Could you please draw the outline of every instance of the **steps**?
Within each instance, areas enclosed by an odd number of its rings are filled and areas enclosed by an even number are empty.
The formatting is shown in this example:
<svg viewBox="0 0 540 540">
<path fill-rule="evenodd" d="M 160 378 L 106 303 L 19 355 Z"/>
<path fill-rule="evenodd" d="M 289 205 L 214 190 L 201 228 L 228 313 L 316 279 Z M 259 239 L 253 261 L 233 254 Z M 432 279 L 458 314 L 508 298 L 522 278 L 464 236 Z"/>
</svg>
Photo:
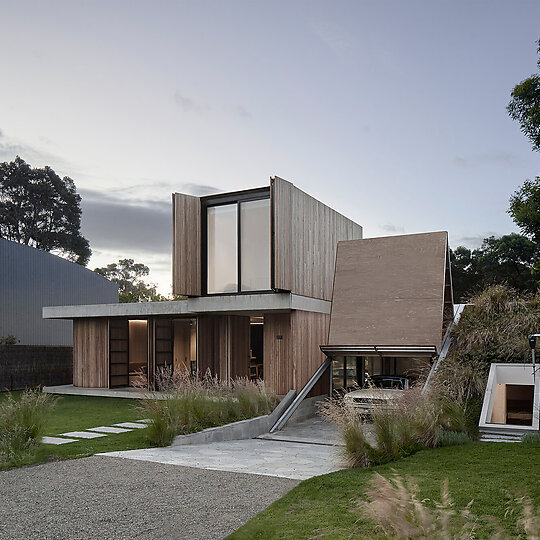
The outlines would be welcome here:
<svg viewBox="0 0 540 540">
<path fill-rule="evenodd" d="M 524 430 L 514 429 L 510 430 L 498 428 L 480 428 L 480 433 L 479 442 L 504 442 L 508 443 L 515 442 L 521 442 L 521 438 L 524 433 L 529 432 Z"/>
</svg>

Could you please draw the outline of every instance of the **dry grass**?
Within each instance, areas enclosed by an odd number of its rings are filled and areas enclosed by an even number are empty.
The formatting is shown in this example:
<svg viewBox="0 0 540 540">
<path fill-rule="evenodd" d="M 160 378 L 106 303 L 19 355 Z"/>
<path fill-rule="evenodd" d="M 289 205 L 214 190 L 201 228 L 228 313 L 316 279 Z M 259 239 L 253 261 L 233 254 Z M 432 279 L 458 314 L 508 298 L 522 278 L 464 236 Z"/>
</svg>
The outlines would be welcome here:
<svg viewBox="0 0 540 540">
<path fill-rule="evenodd" d="M 17 466 L 30 456 L 34 454 L 41 444 L 40 440 L 46 429 L 47 422 L 56 402 L 55 398 L 49 394 L 45 394 L 38 390 L 26 390 L 16 400 L 11 393 L 0 404 L 0 467 Z"/>
<path fill-rule="evenodd" d="M 262 381 L 253 382 L 243 378 L 234 379 L 229 384 L 207 374 L 201 379 L 191 377 L 188 373 L 182 372 L 172 374 L 166 368 L 158 373 L 155 386 L 159 389 L 159 393 L 151 392 L 147 399 L 141 401 L 140 407 L 143 413 L 153 420 L 146 431 L 151 444 L 159 446 L 168 446 L 176 435 L 190 433 L 211 427 L 270 413 L 278 402 L 278 398 L 266 389 Z"/>
<path fill-rule="evenodd" d="M 417 482 L 412 478 L 405 479 L 395 473 L 387 478 L 375 472 L 370 487 L 365 491 L 366 498 L 359 501 L 357 511 L 377 524 L 386 538 L 407 539 L 469 539 L 476 538 L 475 531 L 479 520 L 471 511 L 474 504 L 473 499 L 463 508 L 456 508 L 449 491 L 447 479 L 442 484 L 440 502 L 420 498 Z M 510 501 L 506 514 L 519 512 L 520 517 L 517 521 L 517 530 L 515 536 L 534 540 L 540 539 L 540 509 L 536 508 L 529 497 L 520 497 Z M 493 531 L 489 538 L 502 540 L 509 538 L 498 519 L 492 516 L 482 516 L 483 521 L 492 523 Z"/>
<path fill-rule="evenodd" d="M 493 362 L 530 362 L 530 353 L 527 336 L 538 331 L 540 327 L 540 295 L 535 297 L 520 293 L 505 285 L 494 285 L 487 288 L 471 299 L 472 305 L 465 309 L 459 322 L 452 331 L 452 346 L 451 355 L 462 365 L 468 364 L 485 373 L 489 370 L 489 364 Z"/>
<path fill-rule="evenodd" d="M 412 454 L 422 449 L 438 447 L 443 432 L 463 432 L 465 428 L 465 416 L 461 407 L 444 395 L 433 392 L 423 395 L 418 387 L 403 393 L 402 397 L 396 400 L 395 408 L 373 407 L 372 424 L 368 422 L 356 408 L 342 399 L 327 400 L 320 408 L 319 414 L 325 419 L 335 424 L 339 429 L 343 443 L 342 456 L 345 465 L 351 467 L 365 467 L 390 462 Z M 367 432 L 372 432 L 368 442 Z"/>
</svg>

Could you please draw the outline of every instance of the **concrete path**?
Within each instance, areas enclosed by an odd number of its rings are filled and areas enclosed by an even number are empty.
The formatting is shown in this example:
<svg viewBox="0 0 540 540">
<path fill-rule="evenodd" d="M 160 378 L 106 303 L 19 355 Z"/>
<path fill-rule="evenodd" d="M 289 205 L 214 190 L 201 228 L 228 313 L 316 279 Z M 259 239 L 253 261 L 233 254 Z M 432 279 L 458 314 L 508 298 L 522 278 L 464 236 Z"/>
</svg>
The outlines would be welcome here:
<svg viewBox="0 0 540 540">
<path fill-rule="evenodd" d="M 341 469 L 340 462 L 338 441 L 336 429 L 318 419 L 311 419 L 271 435 L 265 435 L 257 439 L 237 440 L 197 445 L 192 445 L 113 452 L 99 454 L 104 456 L 199 468 L 204 469 L 253 474 L 301 480 L 336 471 Z"/>
<path fill-rule="evenodd" d="M 294 487 L 298 482 L 293 480 L 204 470 L 123 459 L 114 459 L 95 456 L 89 458 L 56 462 L 0 472 L 0 538 L 17 540 L 22 539 L 119 539 L 209 540 L 224 538 Z"/>
</svg>

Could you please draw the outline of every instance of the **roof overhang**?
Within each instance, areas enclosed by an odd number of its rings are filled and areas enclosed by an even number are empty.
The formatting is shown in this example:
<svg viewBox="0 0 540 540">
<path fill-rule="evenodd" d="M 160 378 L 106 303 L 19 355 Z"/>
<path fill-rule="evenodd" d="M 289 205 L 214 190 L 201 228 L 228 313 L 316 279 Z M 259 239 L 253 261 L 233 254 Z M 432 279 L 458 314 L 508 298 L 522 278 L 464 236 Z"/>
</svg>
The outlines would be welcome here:
<svg viewBox="0 0 540 540">
<path fill-rule="evenodd" d="M 392 346 L 388 345 L 374 346 L 370 345 L 362 346 L 352 346 L 348 345 L 344 346 L 329 345 L 320 347 L 322 352 L 328 356 L 365 356 L 388 357 L 433 357 L 438 354 L 436 346 Z"/>
<path fill-rule="evenodd" d="M 196 297 L 178 301 L 148 302 L 63 306 L 43 307 L 43 318 L 50 319 L 69 319 L 103 317 L 137 317 L 142 318 L 150 316 L 192 316 L 202 314 L 249 314 L 253 315 L 271 312 L 286 312 L 294 310 L 330 314 L 331 302 L 288 293 L 269 293 L 265 294 L 248 294 Z"/>
</svg>

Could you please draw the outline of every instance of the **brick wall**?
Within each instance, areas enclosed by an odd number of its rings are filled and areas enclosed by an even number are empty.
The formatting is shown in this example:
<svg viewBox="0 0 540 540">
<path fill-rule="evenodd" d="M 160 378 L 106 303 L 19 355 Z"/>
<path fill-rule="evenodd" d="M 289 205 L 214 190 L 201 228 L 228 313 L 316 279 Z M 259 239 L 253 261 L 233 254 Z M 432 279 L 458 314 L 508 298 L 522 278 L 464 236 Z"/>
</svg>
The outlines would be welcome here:
<svg viewBox="0 0 540 540">
<path fill-rule="evenodd" d="M 0 391 L 21 389 L 40 386 L 71 384 L 73 375 L 73 347 L 55 347 L 20 345 L 13 346 L 0 346 Z"/>
</svg>

